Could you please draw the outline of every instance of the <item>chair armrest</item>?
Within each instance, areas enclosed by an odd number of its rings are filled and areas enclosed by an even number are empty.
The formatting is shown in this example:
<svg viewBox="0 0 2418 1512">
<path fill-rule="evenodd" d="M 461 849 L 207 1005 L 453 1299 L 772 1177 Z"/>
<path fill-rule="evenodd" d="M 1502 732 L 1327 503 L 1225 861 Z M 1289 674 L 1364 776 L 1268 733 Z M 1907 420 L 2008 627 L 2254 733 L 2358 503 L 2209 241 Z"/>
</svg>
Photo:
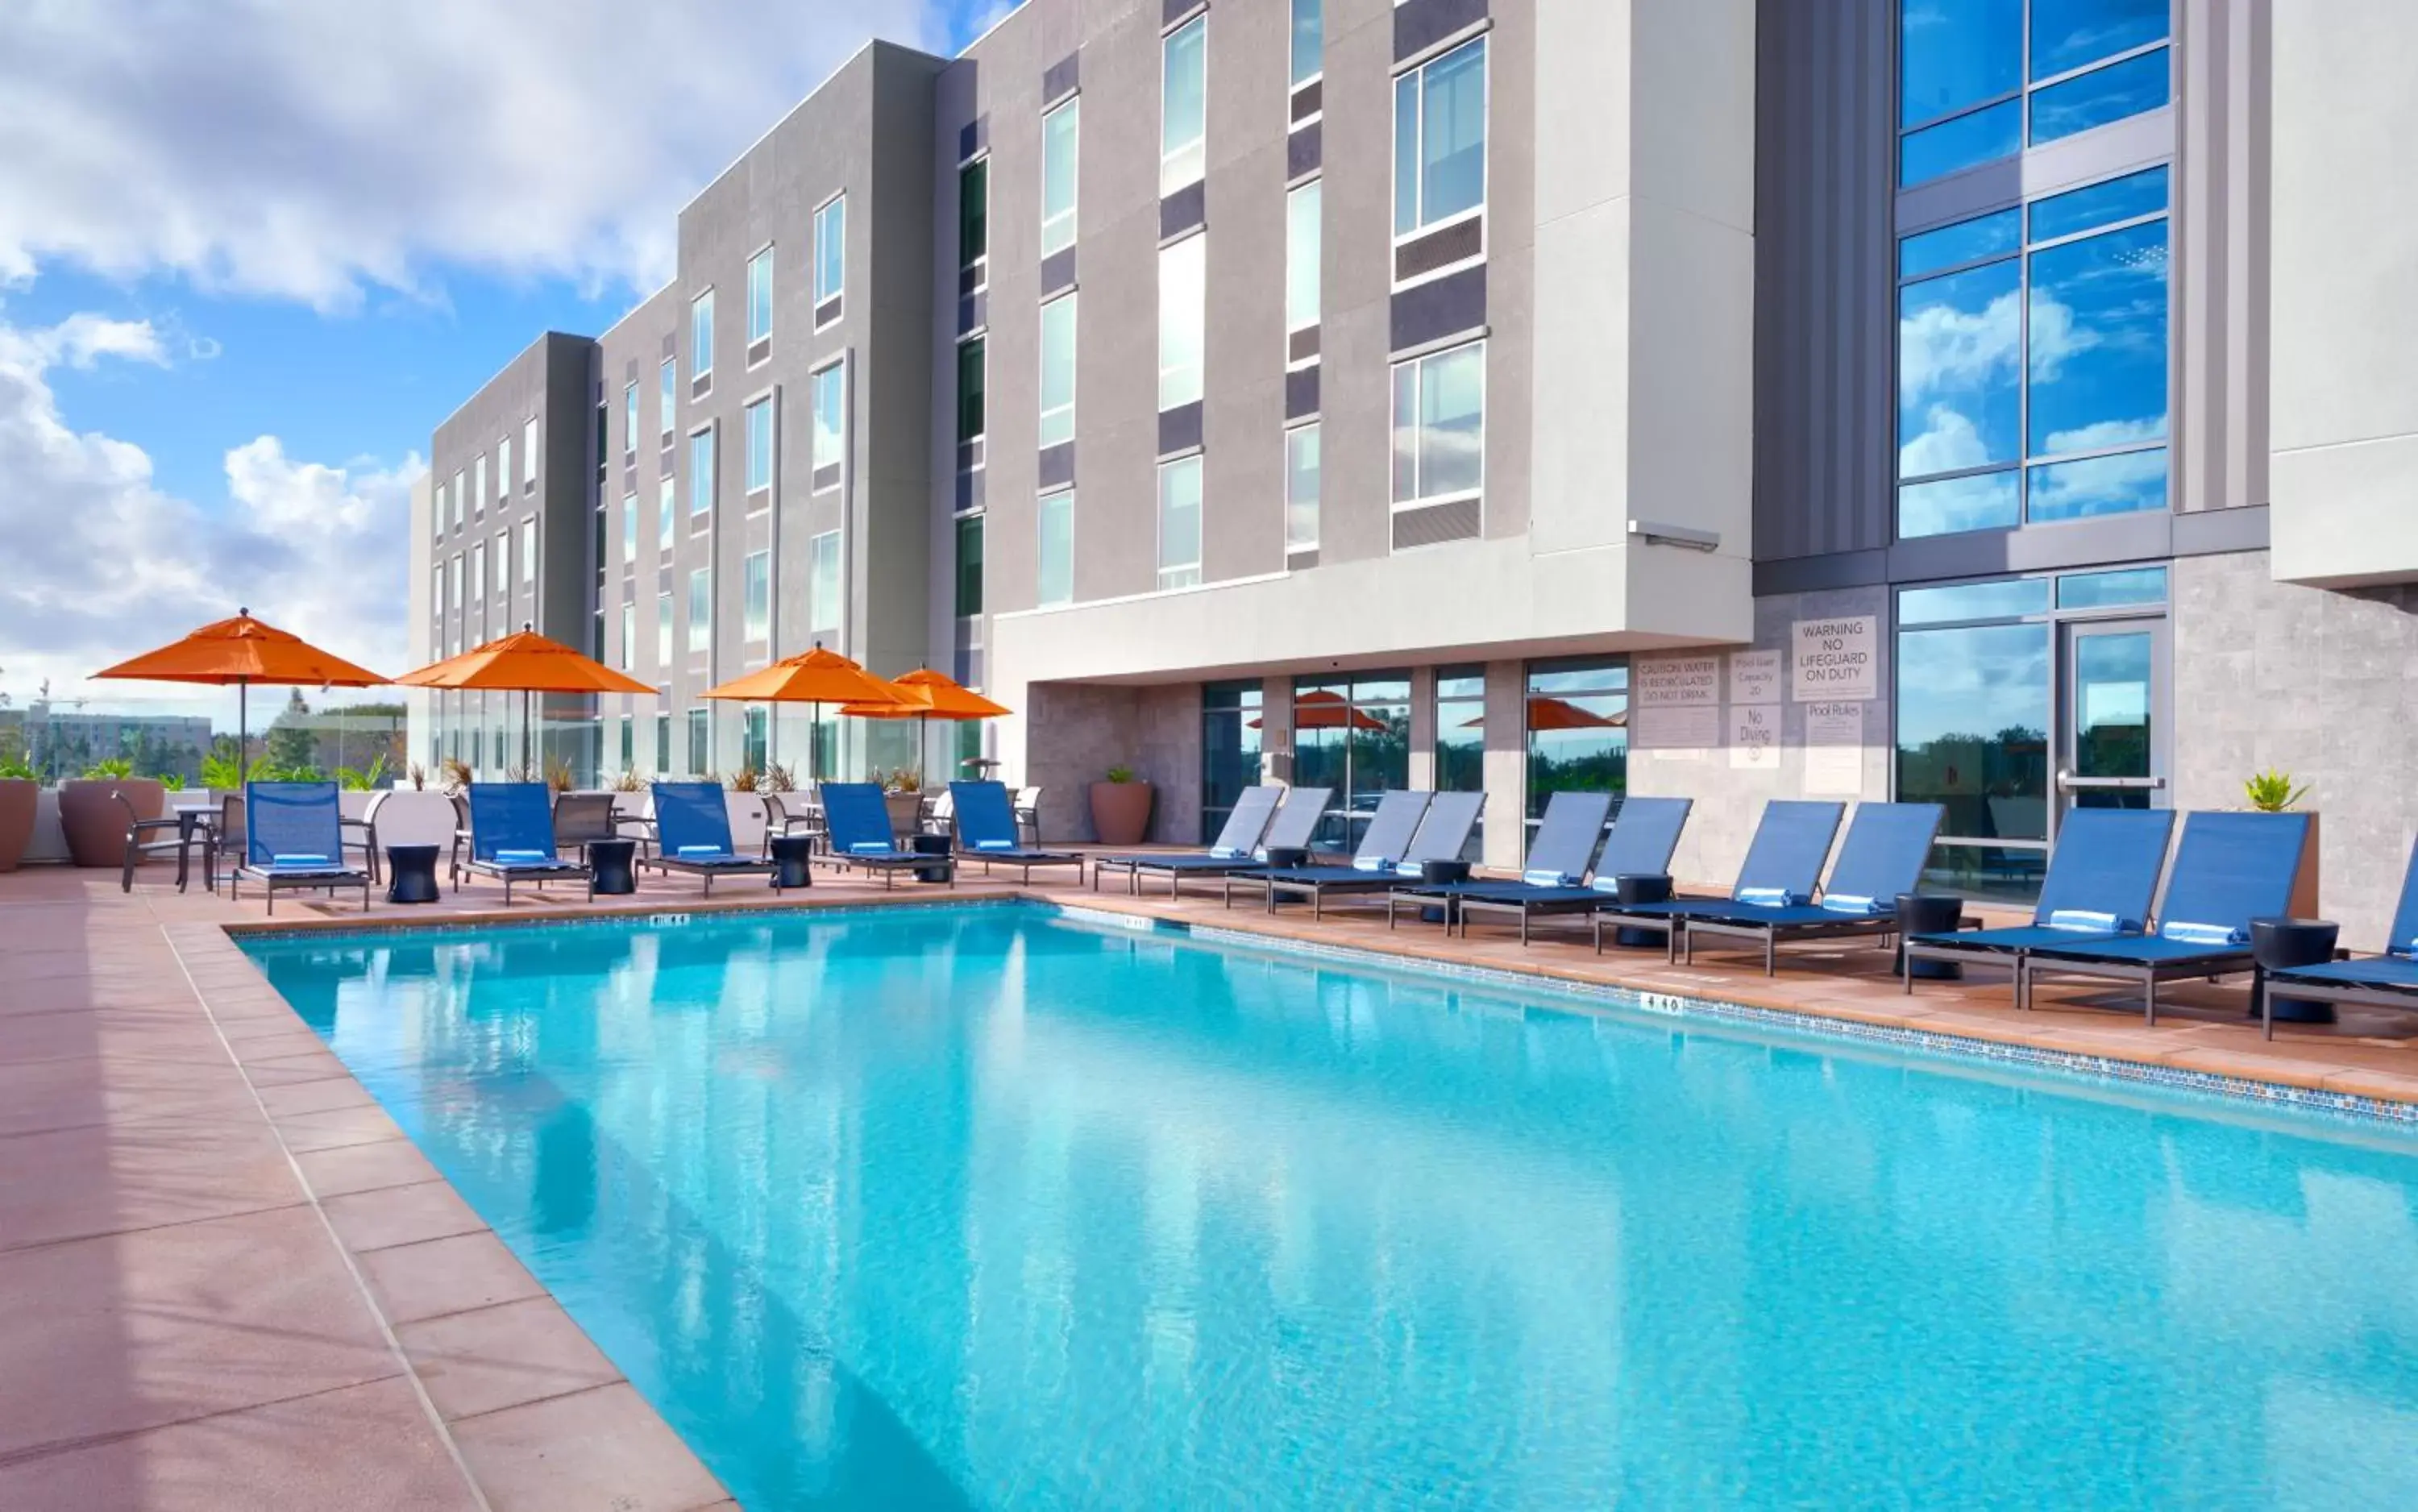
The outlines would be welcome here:
<svg viewBox="0 0 2418 1512">
<path fill-rule="evenodd" d="M 172 817 L 163 818 L 135 819 L 130 825 L 130 835 L 137 835 L 152 831 L 179 829 L 181 820 Z"/>
</svg>

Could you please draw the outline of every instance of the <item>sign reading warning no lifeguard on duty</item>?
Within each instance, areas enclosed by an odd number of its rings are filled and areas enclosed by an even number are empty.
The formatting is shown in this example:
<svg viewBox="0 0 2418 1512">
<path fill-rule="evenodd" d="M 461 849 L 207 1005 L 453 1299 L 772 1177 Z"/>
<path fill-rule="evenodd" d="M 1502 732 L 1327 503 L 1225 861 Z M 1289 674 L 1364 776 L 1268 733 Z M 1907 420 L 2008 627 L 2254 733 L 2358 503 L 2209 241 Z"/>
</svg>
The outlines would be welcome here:
<svg viewBox="0 0 2418 1512">
<path fill-rule="evenodd" d="M 1865 616 L 1794 621 L 1792 698 L 1798 702 L 1877 699 L 1877 617 Z"/>
</svg>

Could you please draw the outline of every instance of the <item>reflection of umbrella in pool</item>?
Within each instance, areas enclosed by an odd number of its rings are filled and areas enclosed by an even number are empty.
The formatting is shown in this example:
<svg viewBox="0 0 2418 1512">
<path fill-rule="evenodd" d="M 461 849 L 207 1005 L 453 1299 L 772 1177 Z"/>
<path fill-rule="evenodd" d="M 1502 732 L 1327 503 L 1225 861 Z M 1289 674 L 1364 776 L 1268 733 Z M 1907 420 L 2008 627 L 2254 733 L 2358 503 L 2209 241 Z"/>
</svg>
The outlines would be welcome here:
<svg viewBox="0 0 2418 1512">
<path fill-rule="evenodd" d="M 1342 695 L 1327 690 L 1316 690 L 1297 697 L 1293 707 L 1293 725 L 1295 729 L 1348 728 L 1365 731 L 1383 730 L 1388 727 L 1385 722 L 1352 707 Z M 1247 726 L 1254 729 L 1262 727 L 1262 721 L 1254 718 Z"/>
<path fill-rule="evenodd" d="M 1627 710 L 1608 715 L 1598 714 L 1565 699 L 1543 695 L 1527 698 L 1526 724 L 1530 732 L 1547 732 L 1588 728 L 1626 727 Z M 1484 723 L 1483 716 L 1464 722 L 1463 728 L 1481 728 Z"/>
</svg>

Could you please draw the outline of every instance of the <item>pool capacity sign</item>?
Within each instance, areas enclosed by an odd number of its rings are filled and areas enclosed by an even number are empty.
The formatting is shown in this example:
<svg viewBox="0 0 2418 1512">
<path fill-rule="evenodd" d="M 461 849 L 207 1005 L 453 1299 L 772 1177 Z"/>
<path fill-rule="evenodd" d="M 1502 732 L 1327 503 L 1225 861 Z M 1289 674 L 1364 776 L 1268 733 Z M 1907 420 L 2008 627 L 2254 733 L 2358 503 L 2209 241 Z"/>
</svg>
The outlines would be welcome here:
<svg viewBox="0 0 2418 1512">
<path fill-rule="evenodd" d="M 1793 621 L 1793 700 L 1798 702 L 1864 701 L 1877 699 L 1877 617 L 1866 616 Z"/>
</svg>

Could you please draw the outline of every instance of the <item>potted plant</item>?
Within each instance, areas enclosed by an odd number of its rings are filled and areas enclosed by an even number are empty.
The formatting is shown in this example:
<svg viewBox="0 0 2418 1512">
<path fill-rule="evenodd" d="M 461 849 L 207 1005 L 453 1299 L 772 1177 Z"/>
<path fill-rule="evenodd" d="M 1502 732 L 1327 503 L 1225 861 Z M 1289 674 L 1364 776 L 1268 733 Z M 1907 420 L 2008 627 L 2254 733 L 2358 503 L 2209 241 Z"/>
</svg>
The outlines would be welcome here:
<svg viewBox="0 0 2418 1512">
<path fill-rule="evenodd" d="M 1151 784 L 1139 779 L 1133 768 L 1121 765 L 1109 768 L 1102 781 L 1091 784 L 1088 792 L 1089 807 L 1097 842 L 1109 846 L 1130 846 L 1140 843 L 1148 831 L 1155 794 Z"/>
<path fill-rule="evenodd" d="M 920 771 L 912 768 L 902 767 L 892 772 L 883 784 L 886 808 L 894 836 L 911 836 L 920 831 L 923 808 L 922 781 Z"/>
<path fill-rule="evenodd" d="M 21 863 L 34 828 L 41 787 L 34 769 L 19 756 L 0 756 L 0 873 L 13 871 Z"/>
<path fill-rule="evenodd" d="M 2306 919 L 2318 918 L 2320 912 L 2319 893 L 2320 815 L 2313 811 L 2306 813 L 2308 827 L 2303 852 L 2294 879 L 2288 909 L 2292 917 Z M 2272 768 L 2245 779 L 2244 797 L 2252 811 L 2281 814 L 2295 808 L 2309 790 L 2307 785 L 2295 786 L 2290 774 Z"/>
<path fill-rule="evenodd" d="M 62 783 L 59 797 L 61 821 L 72 863 L 79 866 L 116 869 L 124 863 L 130 815 L 115 795 L 122 791 L 132 805 L 134 818 L 156 818 L 164 815 L 165 788 L 157 779 L 134 777 L 130 761 L 122 757 L 94 763 L 80 779 Z"/>
</svg>

